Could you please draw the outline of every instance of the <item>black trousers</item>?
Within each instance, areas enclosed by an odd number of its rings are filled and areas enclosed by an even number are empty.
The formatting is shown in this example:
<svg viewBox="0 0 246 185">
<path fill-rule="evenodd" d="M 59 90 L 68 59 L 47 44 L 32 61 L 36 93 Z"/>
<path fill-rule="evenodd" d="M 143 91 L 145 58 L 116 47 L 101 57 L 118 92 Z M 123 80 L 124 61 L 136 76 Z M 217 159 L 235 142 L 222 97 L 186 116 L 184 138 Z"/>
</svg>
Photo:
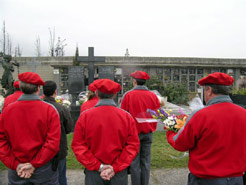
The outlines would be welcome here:
<svg viewBox="0 0 246 185">
<path fill-rule="evenodd" d="M 131 164 L 130 168 L 132 185 L 148 185 L 149 183 L 150 176 L 151 160 L 151 148 L 153 137 L 153 133 L 149 133 L 145 134 L 141 133 L 140 135 L 139 133 L 140 146 L 138 154 L 135 158 Z"/>
<path fill-rule="evenodd" d="M 43 166 L 39 168 L 35 169 L 34 174 L 30 177 L 32 178 L 28 179 L 21 178 L 18 176 L 16 171 L 11 169 L 8 170 L 8 185 L 58 185 L 58 173 L 57 171 L 53 171 L 51 167 L 51 162 L 49 162 Z"/>
<path fill-rule="evenodd" d="M 116 174 L 115 175 L 110 181 L 103 180 L 100 176 L 100 173 L 97 171 L 92 171 L 85 169 L 85 185 L 127 185 L 128 181 L 128 178 L 127 169 L 124 170 Z"/>
<path fill-rule="evenodd" d="M 209 179 L 205 179 L 197 177 L 194 175 L 190 173 L 188 176 L 188 185 L 243 185 L 243 180 L 242 176 L 240 177 L 233 177 L 223 178 Z"/>
</svg>

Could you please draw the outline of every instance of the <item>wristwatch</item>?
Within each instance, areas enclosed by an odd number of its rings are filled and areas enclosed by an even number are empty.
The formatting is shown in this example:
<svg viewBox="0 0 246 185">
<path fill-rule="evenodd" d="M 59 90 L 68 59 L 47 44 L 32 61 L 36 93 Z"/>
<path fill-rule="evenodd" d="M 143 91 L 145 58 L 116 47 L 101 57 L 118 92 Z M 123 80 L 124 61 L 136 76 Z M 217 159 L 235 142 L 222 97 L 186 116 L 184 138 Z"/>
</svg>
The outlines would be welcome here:
<svg viewBox="0 0 246 185">
<path fill-rule="evenodd" d="M 104 165 L 102 162 L 101 164 L 98 171 L 101 172 L 102 169 Z"/>
</svg>

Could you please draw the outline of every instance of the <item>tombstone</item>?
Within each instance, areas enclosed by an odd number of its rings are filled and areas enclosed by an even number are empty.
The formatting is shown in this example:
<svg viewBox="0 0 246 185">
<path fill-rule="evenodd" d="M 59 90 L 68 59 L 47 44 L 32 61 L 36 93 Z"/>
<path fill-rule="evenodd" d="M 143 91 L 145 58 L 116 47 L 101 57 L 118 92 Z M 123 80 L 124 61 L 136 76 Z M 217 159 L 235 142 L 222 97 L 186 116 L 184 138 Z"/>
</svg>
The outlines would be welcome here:
<svg viewBox="0 0 246 185">
<path fill-rule="evenodd" d="M 245 110 L 246 106 L 246 95 L 234 94 L 229 94 L 229 95 L 233 102 L 234 103 L 244 108 Z"/>
<path fill-rule="evenodd" d="M 103 79 L 107 78 L 113 80 L 114 82 L 114 74 L 115 76 L 114 71 L 114 66 L 100 66 L 98 67 L 99 71 L 98 69 L 99 73 L 99 79 Z"/>
<path fill-rule="evenodd" d="M 89 47 L 88 50 L 88 57 L 78 57 L 77 61 L 80 63 L 80 62 L 84 63 L 88 63 L 88 85 L 94 81 L 94 72 L 95 74 L 94 64 L 98 62 L 105 62 L 105 57 L 95 57 L 94 54 L 94 47 Z"/>
<path fill-rule="evenodd" d="M 68 84 L 69 94 L 71 94 L 72 98 L 70 109 L 71 107 L 70 112 L 75 125 L 80 114 L 80 106 L 76 105 L 76 100 L 78 100 L 78 96 L 80 92 L 84 91 L 84 67 L 80 66 L 70 66 L 68 69 Z"/>
</svg>

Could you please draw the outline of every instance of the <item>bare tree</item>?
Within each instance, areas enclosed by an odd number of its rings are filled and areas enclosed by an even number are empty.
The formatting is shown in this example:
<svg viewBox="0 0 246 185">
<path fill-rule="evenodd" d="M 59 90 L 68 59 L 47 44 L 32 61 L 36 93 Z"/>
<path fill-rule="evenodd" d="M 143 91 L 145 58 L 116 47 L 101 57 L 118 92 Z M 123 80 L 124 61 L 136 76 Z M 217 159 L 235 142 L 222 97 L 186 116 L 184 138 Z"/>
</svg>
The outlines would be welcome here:
<svg viewBox="0 0 246 185">
<path fill-rule="evenodd" d="M 19 45 L 19 43 L 15 48 L 15 55 L 13 56 L 17 57 L 21 57 L 22 55 L 22 50 Z"/>
<path fill-rule="evenodd" d="M 6 44 L 7 53 L 8 55 L 12 55 L 12 41 L 9 34 L 7 32 L 7 46 Z"/>
<path fill-rule="evenodd" d="M 49 27 L 50 38 L 49 43 L 49 54 L 50 56 L 54 56 L 55 52 L 55 28 L 53 28 L 53 33 Z"/>
<path fill-rule="evenodd" d="M 3 43 L 2 48 L 3 46 L 2 50 L 3 49 L 2 51 L 5 55 L 5 49 L 6 39 L 6 35 L 5 24 L 5 20 L 3 23 L 3 30 L 2 28 L 3 33 L 3 37 L 2 41 Z"/>
<path fill-rule="evenodd" d="M 39 35 L 36 39 L 35 44 L 35 55 L 38 57 L 42 56 L 41 55 L 41 45 L 40 38 Z"/>
<path fill-rule="evenodd" d="M 55 47 L 55 52 L 56 56 L 64 56 L 65 54 L 65 52 L 64 47 L 68 44 L 64 43 L 66 41 L 66 39 L 61 40 L 60 36 L 59 38 L 58 36 L 58 40 Z"/>
<path fill-rule="evenodd" d="M 59 36 L 57 41 L 58 42 L 56 42 L 55 35 L 55 29 L 54 27 L 52 32 L 50 28 L 49 29 L 50 36 L 49 45 L 49 55 L 52 56 L 63 56 L 65 55 L 65 51 L 64 49 L 67 44 L 65 43 L 63 43 L 67 40 L 65 39 L 62 40 Z M 56 43 L 55 45 L 55 41 Z"/>
</svg>

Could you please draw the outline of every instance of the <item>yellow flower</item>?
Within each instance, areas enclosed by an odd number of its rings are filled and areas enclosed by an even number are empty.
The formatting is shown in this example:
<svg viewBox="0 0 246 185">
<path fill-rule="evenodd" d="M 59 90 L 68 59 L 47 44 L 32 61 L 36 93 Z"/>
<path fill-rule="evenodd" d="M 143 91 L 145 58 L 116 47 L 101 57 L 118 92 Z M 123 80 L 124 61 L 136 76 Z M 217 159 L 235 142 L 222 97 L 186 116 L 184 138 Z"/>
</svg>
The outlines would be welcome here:
<svg viewBox="0 0 246 185">
<path fill-rule="evenodd" d="M 173 111 L 172 109 L 171 109 L 167 111 L 168 116 L 172 115 L 169 113 Z"/>
</svg>

